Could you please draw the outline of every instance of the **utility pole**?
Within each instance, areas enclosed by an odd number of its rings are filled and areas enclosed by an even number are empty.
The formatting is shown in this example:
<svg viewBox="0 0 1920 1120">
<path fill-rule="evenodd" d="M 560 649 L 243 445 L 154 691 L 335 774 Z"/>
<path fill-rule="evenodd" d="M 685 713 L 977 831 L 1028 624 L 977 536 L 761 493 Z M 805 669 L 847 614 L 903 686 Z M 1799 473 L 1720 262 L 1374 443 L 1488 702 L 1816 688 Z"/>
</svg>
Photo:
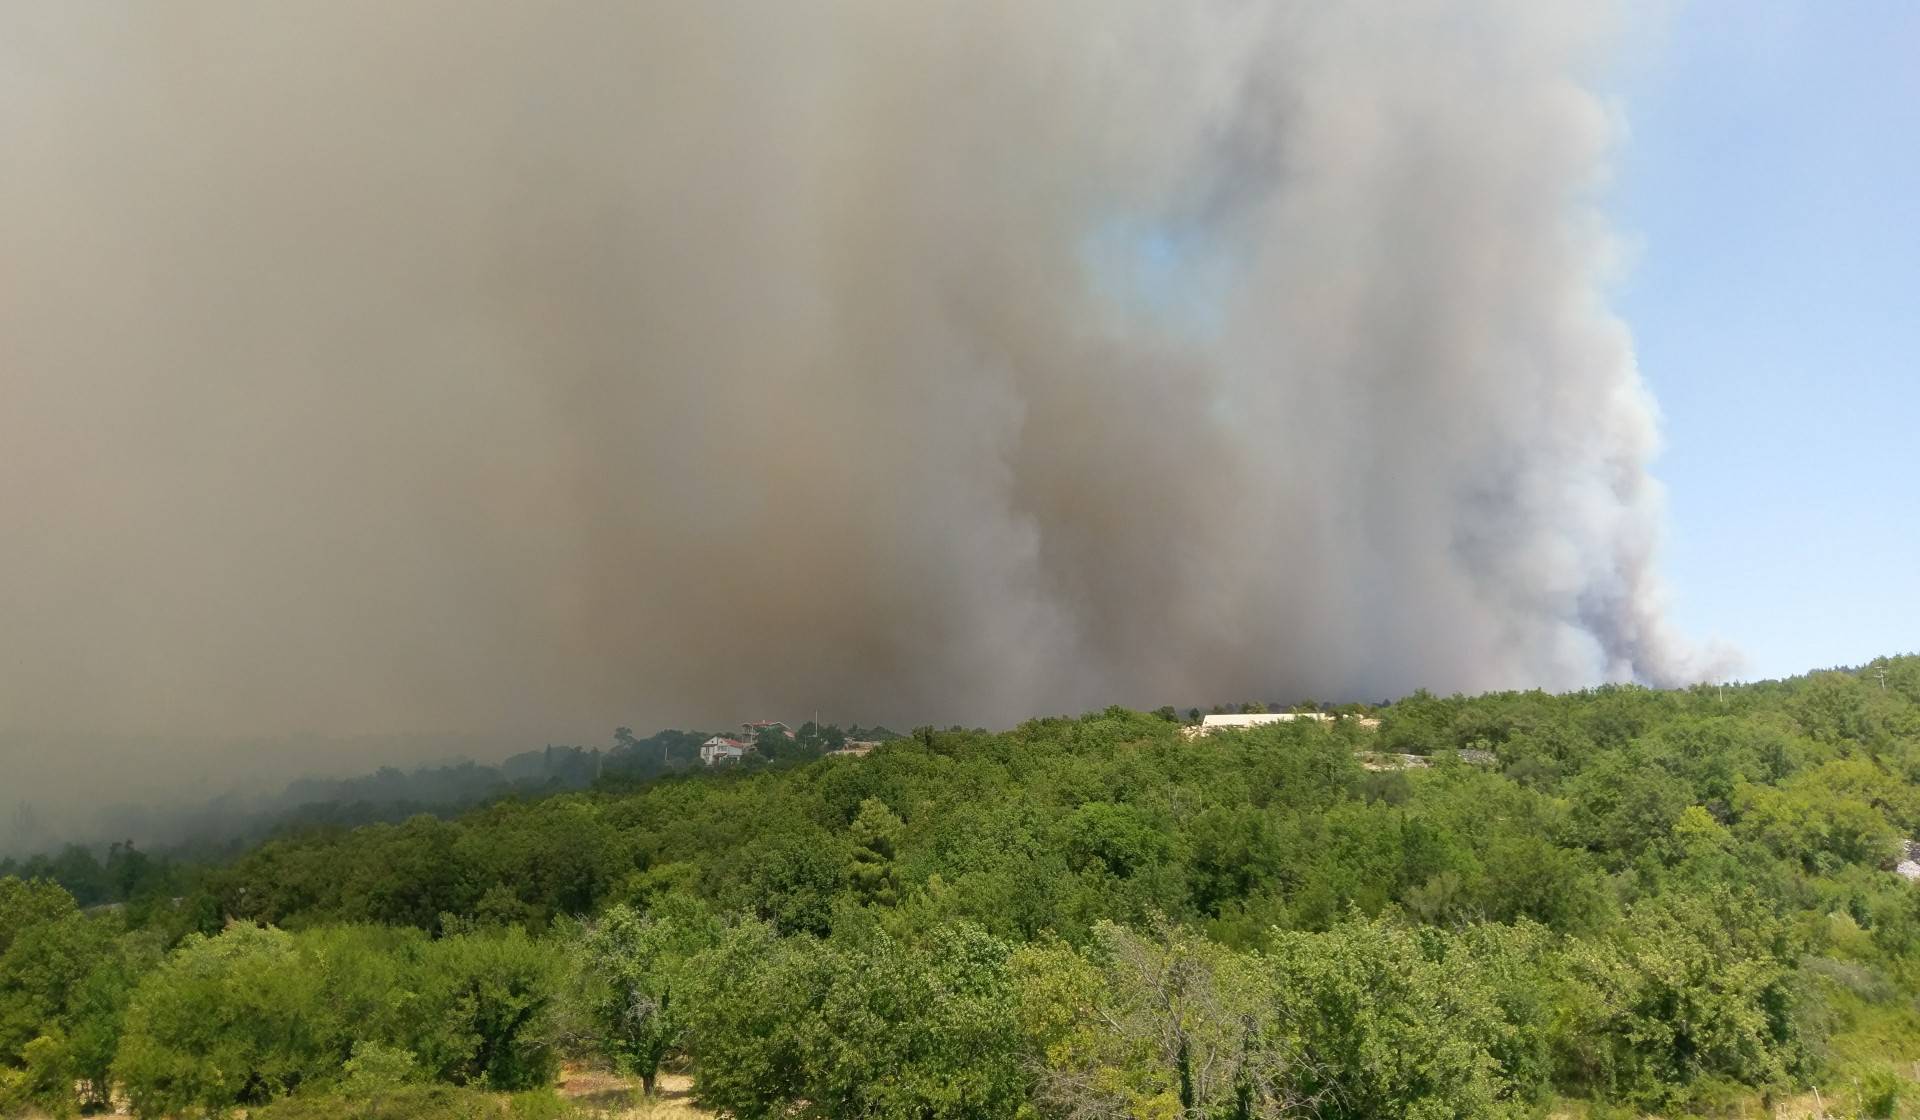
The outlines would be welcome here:
<svg viewBox="0 0 1920 1120">
<path fill-rule="evenodd" d="M 1885 665 L 1877 666 L 1874 671 L 1883 692 L 1886 690 L 1887 670 Z"/>
</svg>

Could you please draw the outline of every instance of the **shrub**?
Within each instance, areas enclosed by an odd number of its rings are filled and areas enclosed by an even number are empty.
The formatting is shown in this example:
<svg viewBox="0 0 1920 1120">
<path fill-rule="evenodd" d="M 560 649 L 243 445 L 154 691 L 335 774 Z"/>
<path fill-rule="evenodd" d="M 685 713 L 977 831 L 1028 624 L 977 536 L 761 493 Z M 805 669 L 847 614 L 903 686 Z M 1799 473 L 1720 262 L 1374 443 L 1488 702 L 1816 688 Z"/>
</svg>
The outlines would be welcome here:
<svg viewBox="0 0 1920 1120">
<path fill-rule="evenodd" d="M 976 928 L 963 925 L 935 931 L 922 941 L 903 941 L 874 929 L 821 942 L 807 938 L 779 939 L 766 926 L 746 925 L 731 932 L 716 949 L 694 962 L 699 984 L 691 1002 L 689 1048 L 698 1066 L 696 1086 L 702 1104 L 747 1120 L 776 1116 L 952 1118 L 1013 1115 L 1025 1097 L 1026 1077 L 1006 948 Z"/>
<path fill-rule="evenodd" d="M 1898 1115 L 1901 1101 L 1905 1094 L 1907 1083 L 1903 1078 L 1886 1066 L 1876 1066 L 1861 1077 L 1859 1108 L 1863 1115 L 1878 1120 L 1887 1120 Z"/>
<path fill-rule="evenodd" d="M 582 928 L 575 946 L 578 971 L 573 988 L 575 1005 L 603 1053 L 622 1068 L 641 1077 L 645 1094 L 652 1095 L 660 1063 L 681 1044 L 686 1025 L 686 966 L 689 958 L 712 942 L 715 935 L 709 919 L 697 913 L 641 916 L 625 905 L 617 905 Z"/>
<path fill-rule="evenodd" d="M 68 1117 L 75 1111 L 75 1103 L 72 1088 L 75 1080 L 73 1060 L 64 1039 L 43 1035 L 31 1041 L 21 1050 L 22 1068 L 12 1071 L 0 1065 L 0 1114 L 23 1112 L 30 1108 L 54 1117 Z"/>
<path fill-rule="evenodd" d="M 563 959 L 556 945 L 531 939 L 521 928 L 504 931 L 455 935 L 432 943 L 424 954 L 422 988 L 426 1011 L 422 1021 L 432 1025 L 415 1049 L 428 1069 L 441 1079 L 460 1084 L 485 1083 L 497 1089 L 516 1090 L 546 1086 L 558 1065 L 551 1038 L 552 1000 L 561 980 Z"/>
<path fill-rule="evenodd" d="M 1503 1042 L 1503 1014 L 1490 993 L 1467 969 L 1442 965 L 1426 952 L 1416 932 L 1375 922 L 1345 924 L 1323 934 L 1288 933 L 1277 938 L 1272 952 L 1273 1001 L 1287 1047 L 1296 1057 L 1294 1076 L 1298 1098 L 1316 1102 L 1317 1114 L 1330 1120 L 1383 1116 L 1438 1120 L 1502 1116 L 1513 1111 L 1503 1100 L 1506 1085 L 1491 1051 Z"/>
<path fill-rule="evenodd" d="M 221 1111 L 239 1105 L 260 1105 L 334 1071 L 339 1059 L 326 1038 L 317 970 L 303 960 L 291 936 L 281 931 L 236 924 L 215 938 L 193 935 L 141 982 L 128 1009 L 124 1037 L 113 1069 L 139 1116 L 152 1117 L 194 1110 Z"/>
</svg>

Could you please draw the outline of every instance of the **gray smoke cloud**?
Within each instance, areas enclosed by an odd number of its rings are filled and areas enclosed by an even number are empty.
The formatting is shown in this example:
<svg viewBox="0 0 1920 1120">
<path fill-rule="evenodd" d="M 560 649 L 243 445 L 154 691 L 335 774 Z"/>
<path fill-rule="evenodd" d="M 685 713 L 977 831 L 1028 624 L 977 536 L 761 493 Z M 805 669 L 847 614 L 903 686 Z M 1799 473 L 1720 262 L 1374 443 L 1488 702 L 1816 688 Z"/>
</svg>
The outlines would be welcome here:
<svg viewBox="0 0 1920 1120">
<path fill-rule="evenodd" d="M 1620 30 L 1611 5 L 1514 0 L 1317 3 L 969 0 L 803 3 L 132 2 L 0 0 L 0 723 L 22 744 L 113 736 L 113 782 L 184 756 L 140 743 L 473 730 L 598 740 L 614 723 L 712 725 L 755 715 L 980 724 L 1087 706 L 1687 679 L 1696 671 L 1662 620 L 1654 411 L 1605 292 L 1618 256 L 1594 202 L 1621 128 L 1590 86 Z"/>
</svg>

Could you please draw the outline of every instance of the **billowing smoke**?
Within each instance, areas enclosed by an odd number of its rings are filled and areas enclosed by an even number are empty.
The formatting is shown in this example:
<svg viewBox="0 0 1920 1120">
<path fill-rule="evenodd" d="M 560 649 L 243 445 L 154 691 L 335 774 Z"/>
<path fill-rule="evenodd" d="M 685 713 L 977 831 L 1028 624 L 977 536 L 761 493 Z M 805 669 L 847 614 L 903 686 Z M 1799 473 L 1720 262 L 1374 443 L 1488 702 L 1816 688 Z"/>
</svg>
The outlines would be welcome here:
<svg viewBox="0 0 1920 1120">
<path fill-rule="evenodd" d="M 1322 3 L 1146 0 L 559 3 L 2 0 L 0 41 L 0 724 L 18 731 L 133 737 L 513 731 L 544 738 L 758 716 L 981 724 L 1092 706 L 1677 679 L 1689 672 L 1664 626 L 1653 562 L 1659 517 L 1654 412 L 1604 293 L 1616 257 L 1594 204 L 1619 127 L 1590 86 L 1618 29 L 1608 5 L 1515 0 Z"/>
</svg>

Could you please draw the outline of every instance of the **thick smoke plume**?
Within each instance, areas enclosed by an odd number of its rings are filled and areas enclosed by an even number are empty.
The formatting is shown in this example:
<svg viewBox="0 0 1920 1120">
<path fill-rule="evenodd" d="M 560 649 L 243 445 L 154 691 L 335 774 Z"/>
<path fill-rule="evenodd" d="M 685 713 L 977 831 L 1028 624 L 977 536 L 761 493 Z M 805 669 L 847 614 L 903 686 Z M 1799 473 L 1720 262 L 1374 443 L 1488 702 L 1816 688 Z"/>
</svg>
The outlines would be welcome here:
<svg viewBox="0 0 1920 1120">
<path fill-rule="evenodd" d="M 0 726 L 33 735 L 151 737 L 507 731 L 545 738 L 760 716 L 983 723 L 1089 707 L 1682 678 L 1655 580 L 1654 414 L 1604 290 L 1615 257 L 1593 204 L 1618 127 L 1589 85 L 1617 29 L 1607 5 L 1506 0 L 1353 3 L 962 0 L 814 3 L 133 2 L 0 0 Z"/>
</svg>

